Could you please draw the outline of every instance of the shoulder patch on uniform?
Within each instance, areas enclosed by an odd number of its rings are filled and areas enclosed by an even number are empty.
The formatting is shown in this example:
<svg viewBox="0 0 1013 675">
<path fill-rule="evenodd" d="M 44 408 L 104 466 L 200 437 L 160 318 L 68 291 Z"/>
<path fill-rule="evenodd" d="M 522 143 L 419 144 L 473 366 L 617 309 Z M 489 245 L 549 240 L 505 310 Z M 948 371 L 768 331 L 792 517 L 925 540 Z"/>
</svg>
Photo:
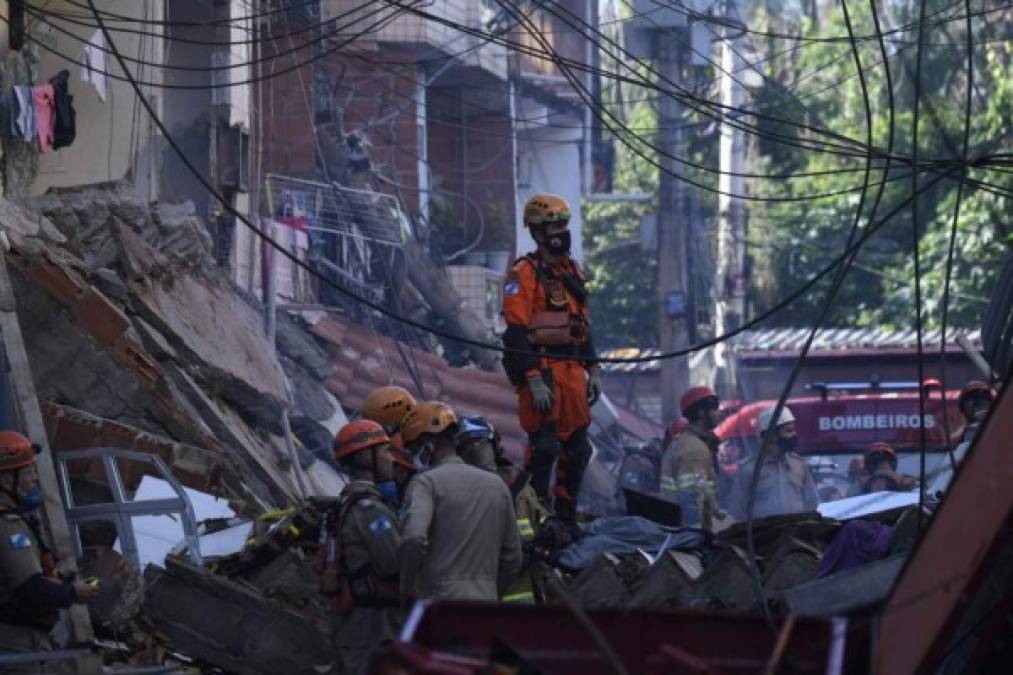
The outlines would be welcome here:
<svg viewBox="0 0 1013 675">
<path fill-rule="evenodd" d="M 32 548 L 32 543 L 31 538 L 27 532 L 22 532 L 10 535 L 10 542 L 12 549 L 17 550 L 29 549 Z"/>
<path fill-rule="evenodd" d="M 505 295 L 516 295 L 520 290 L 520 282 L 516 274 L 511 274 L 504 281 L 503 291 Z"/>
<path fill-rule="evenodd" d="M 391 529 L 393 526 L 389 518 L 385 515 L 381 515 L 370 523 L 369 528 L 370 531 L 375 537 Z"/>
</svg>

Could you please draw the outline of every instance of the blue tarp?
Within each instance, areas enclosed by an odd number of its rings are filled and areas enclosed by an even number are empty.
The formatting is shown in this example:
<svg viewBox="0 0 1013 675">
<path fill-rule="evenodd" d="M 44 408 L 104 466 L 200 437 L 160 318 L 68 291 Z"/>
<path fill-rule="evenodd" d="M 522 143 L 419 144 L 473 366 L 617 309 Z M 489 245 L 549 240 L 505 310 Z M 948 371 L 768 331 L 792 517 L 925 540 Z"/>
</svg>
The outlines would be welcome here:
<svg viewBox="0 0 1013 675">
<path fill-rule="evenodd" d="M 676 528 L 664 527 L 640 516 L 598 518 L 584 529 L 585 535 L 576 543 L 562 550 L 558 563 L 572 569 L 583 569 L 596 557 L 605 552 L 621 557 L 632 555 L 641 550 L 655 557 L 668 549 L 699 548 L 706 543 L 706 535 L 701 530 L 692 528 Z"/>
</svg>

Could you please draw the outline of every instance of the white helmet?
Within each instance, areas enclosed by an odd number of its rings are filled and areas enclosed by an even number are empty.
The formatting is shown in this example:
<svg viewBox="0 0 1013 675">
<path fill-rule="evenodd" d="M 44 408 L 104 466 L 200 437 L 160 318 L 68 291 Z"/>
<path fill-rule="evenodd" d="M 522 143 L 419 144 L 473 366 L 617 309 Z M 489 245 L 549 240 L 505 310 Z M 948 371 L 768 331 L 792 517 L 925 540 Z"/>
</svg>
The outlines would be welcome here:
<svg viewBox="0 0 1013 675">
<path fill-rule="evenodd" d="M 773 418 L 775 407 L 768 407 L 759 412 L 756 419 L 756 432 L 758 436 L 762 436 L 770 424 Z M 782 408 L 779 419 L 776 426 L 781 426 L 790 422 L 794 422 L 795 418 L 790 408 L 787 405 Z"/>
</svg>

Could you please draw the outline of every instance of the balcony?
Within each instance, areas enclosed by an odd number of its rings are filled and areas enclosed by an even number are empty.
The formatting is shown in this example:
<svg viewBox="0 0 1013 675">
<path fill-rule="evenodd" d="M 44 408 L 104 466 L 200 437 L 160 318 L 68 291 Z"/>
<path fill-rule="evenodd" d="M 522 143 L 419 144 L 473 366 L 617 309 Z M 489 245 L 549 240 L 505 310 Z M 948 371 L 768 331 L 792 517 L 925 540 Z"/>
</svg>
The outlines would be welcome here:
<svg viewBox="0 0 1013 675">
<path fill-rule="evenodd" d="M 368 48 L 375 48 L 381 44 L 394 44 L 417 50 L 419 58 L 432 59 L 438 56 L 434 51 L 449 55 L 459 55 L 457 65 L 467 68 L 476 68 L 501 80 L 507 77 L 506 49 L 452 27 L 448 23 L 483 29 L 493 14 L 488 3 L 474 0 L 434 0 L 419 7 L 421 12 L 449 22 L 445 23 L 392 7 L 380 9 L 380 3 L 372 3 L 363 8 L 361 0 L 323 0 L 322 13 L 324 20 L 333 19 L 341 40 L 357 33 L 368 32 L 366 36 L 356 40 L 356 44 Z"/>
</svg>

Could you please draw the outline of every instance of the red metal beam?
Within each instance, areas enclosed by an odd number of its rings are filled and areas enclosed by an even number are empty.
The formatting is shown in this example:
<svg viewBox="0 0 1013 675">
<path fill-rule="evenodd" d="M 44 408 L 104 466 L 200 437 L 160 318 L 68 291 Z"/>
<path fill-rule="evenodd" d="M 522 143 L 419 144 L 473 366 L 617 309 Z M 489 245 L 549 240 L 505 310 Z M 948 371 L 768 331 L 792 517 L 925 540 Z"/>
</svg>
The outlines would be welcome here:
<svg viewBox="0 0 1013 675">
<path fill-rule="evenodd" d="M 1013 464 L 1009 457 L 1009 439 L 1013 438 L 1013 395 L 1006 386 L 974 444 L 961 465 L 943 501 L 895 586 L 883 614 L 877 639 L 876 672 L 885 675 L 931 671 L 933 663 L 952 637 L 952 630 L 973 598 L 975 590 L 990 570 L 990 562 L 1004 540 L 1001 534 L 1010 526 L 1013 515 Z"/>
</svg>

